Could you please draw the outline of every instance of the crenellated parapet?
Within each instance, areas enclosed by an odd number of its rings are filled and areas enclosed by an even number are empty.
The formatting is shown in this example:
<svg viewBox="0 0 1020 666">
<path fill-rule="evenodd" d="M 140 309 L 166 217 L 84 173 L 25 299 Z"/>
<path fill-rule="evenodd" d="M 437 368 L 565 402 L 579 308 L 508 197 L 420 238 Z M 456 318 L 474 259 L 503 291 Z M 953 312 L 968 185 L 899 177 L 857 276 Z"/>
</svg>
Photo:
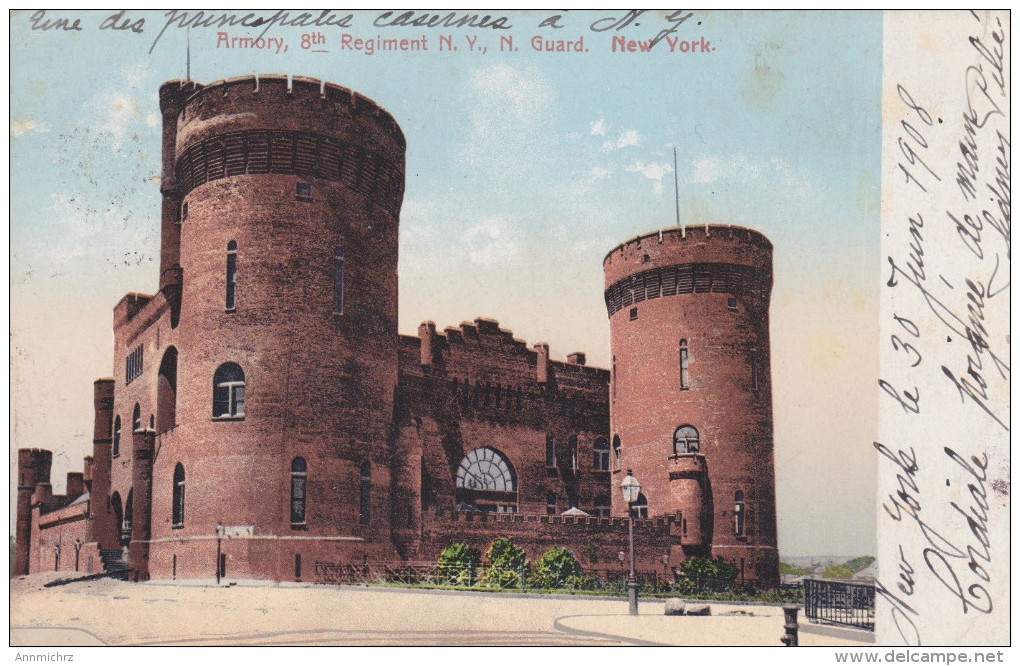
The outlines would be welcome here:
<svg viewBox="0 0 1020 666">
<path fill-rule="evenodd" d="M 423 511 L 423 519 L 437 522 L 458 523 L 470 523 L 519 524 L 571 526 L 589 526 L 616 529 L 628 529 L 629 519 L 616 517 L 579 516 L 513 513 L 468 512 L 435 508 Z M 683 519 L 678 513 L 644 519 L 635 519 L 633 524 L 636 531 L 645 530 L 660 530 L 680 523 Z"/>
<path fill-rule="evenodd" d="M 206 183 L 228 177 L 244 175 L 281 174 L 336 183 L 363 196 L 396 216 L 403 198 L 405 137 L 393 117 L 375 102 L 347 88 L 316 79 L 278 75 L 255 75 L 222 80 L 203 86 L 195 84 L 172 128 L 176 141 L 173 181 L 177 198 L 182 200 L 190 191 Z M 163 84 L 168 104 L 179 101 L 177 82 Z"/>
</svg>

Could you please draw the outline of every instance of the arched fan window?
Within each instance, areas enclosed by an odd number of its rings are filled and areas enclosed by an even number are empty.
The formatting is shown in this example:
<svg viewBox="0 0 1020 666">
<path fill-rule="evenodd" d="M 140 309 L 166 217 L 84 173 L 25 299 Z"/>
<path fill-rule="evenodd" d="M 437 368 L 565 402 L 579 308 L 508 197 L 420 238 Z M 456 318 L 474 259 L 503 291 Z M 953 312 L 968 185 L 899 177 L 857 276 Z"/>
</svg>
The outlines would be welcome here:
<svg viewBox="0 0 1020 666">
<path fill-rule="evenodd" d="M 457 505 L 460 510 L 490 512 L 511 513 L 516 512 L 517 498 L 517 486 L 516 475 L 512 466 L 500 452 L 488 447 L 480 447 L 469 452 L 462 461 L 457 471 L 456 482 Z"/>
</svg>

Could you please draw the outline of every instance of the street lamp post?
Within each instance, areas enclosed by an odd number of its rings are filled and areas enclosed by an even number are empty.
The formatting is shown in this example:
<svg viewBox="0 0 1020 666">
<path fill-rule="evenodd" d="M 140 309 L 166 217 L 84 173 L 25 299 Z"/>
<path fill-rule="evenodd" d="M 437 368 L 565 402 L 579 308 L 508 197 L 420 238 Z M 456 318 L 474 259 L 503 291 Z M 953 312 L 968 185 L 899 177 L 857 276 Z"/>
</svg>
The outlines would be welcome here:
<svg viewBox="0 0 1020 666">
<path fill-rule="evenodd" d="M 221 541 L 224 531 L 222 522 L 218 522 L 216 529 L 217 544 L 216 567 L 216 582 L 218 586 L 221 581 Z"/>
<path fill-rule="evenodd" d="M 632 504 L 638 500 L 641 487 L 639 482 L 632 476 L 632 470 L 628 470 L 627 474 L 621 482 L 621 488 L 624 500 L 627 504 L 628 508 L 629 543 L 630 559 L 630 571 L 627 583 L 629 610 L 629 615 L 638 615 L 638 601 L 634 551 L 633 524 L 633 515 Z"/>
</svg>

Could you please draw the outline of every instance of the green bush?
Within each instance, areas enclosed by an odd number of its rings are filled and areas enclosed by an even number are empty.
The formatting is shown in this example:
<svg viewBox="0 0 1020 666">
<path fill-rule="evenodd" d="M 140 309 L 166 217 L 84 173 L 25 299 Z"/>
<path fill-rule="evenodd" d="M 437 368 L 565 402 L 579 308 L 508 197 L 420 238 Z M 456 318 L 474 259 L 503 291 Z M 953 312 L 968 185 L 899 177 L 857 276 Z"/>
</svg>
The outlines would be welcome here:
<svg viewBox="0 0 1020 666">
<path fill-rule="evenodd" d="M 734 564 L 725 561 L 722 557 L 713 558 L 699 557 L 692 557 L 684 562 L 681 566 L 681 577 L 676 588 L 682 593 L 687 594 L 710 592 L 719 593 L 729 591 L 733 589 L 739 570 Z"/>
<path fill-rule="evenodd" d="M 510 539 L 505 537 L 500 537 L 491 544 L 486 556 L 486 562 L 490 565 L 482 581 L 487 585 L 503 588 L 515 588 L 521 586 L 521 575 L 526 565 L 526 553 Z"/>
<path fill-rule="evenodd" d="M 875 561 L 875 557 L 869 556 L 861 556 L 849 560 L 844 563 L 843 566 L 849 569 L 854 574 L 861 572 L 869 566 Z"/>
<path fill-rule="evenodd" d="M 853 578 L 854 572 L 849 568 L 843 565 L 829 565 L 823 570 L 822 577 L 826 579 L 848 579 Z"/>
<path fill-rule="evenodd" d="M 537 563 L 531 582 L 532 586 L 550 589 L 561 588 L 584 582 L 579 580 L 584 574 L 582 568 L 568 549 L 558 547 L 547 550 Z"/>
<path fill-rule="evenodd" d="M 782 575 L 805 576 L 811 574 L 811 569 L 781 562 L 780 565 L 780 572 Z"/>
<path fill-rule="evenodd" d="M 463 543 L 456 543 L 448 546 L 444 549 L 439 558 L 438 567 L 440 573 L 448 584 L 473 586 L 475 573 L 481 561 L 481 554 L 479 550 Z"/>
</svg>

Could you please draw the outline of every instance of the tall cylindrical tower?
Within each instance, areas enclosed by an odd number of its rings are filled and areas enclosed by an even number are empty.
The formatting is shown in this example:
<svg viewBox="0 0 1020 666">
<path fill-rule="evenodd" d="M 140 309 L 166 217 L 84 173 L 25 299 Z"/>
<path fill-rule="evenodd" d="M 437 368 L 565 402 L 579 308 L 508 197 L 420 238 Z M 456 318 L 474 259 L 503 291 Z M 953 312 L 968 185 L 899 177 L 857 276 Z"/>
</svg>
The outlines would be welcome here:
<svg viewBox="0 0 1020 666">
<path fill-rule="evenodd" d="M 627 515 L 619 488 L 620 477 L 630 468 L 643 487 L 642 504 L 651 516 L 681 512 L 683 555 L 721 556 L 738 567 L 744 581 L 770 587 L 779 583 L 775 504 L 769 332 L 769 304 L 772 279 L 772 245 L 761 233 L 737 227 L 711 225 L 671 229 L 640 236 L 613 249 L 604 260 L 606 299 L 610 322 L 612 363 L 611 396 L 611 429 L 618 473 L 614 477 L 613 514 Z"/>
<path fill-rule="evenodd" d="M 301 577 L 301 562 L 342 562 L 389 555 L 390 427 L 397 373 L 397 281 L 398 217 L 404 189 L 404 136 L 393 118 L 375 103 L 350 90 L 316 80 L 276 75 L 230 79 L 206 85 L 171 81 L 159 90 L 164 124 L 163 288 L 181 283 L 180 315 L 166 339 L 174 345 L 162 352 L 158 392 L 162 424 L 153 462 L 150 569 L 154 577 L 212 577 L 219 566 L 228 577 Z M 218 540 L 224 560 L 214 563 Z"/>
</svg>

